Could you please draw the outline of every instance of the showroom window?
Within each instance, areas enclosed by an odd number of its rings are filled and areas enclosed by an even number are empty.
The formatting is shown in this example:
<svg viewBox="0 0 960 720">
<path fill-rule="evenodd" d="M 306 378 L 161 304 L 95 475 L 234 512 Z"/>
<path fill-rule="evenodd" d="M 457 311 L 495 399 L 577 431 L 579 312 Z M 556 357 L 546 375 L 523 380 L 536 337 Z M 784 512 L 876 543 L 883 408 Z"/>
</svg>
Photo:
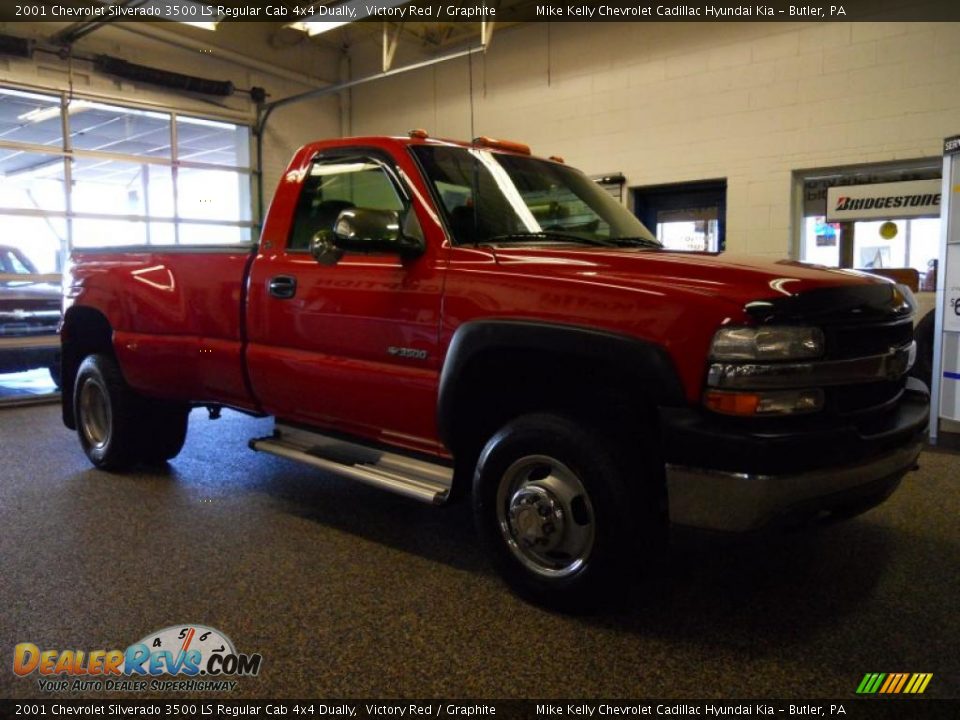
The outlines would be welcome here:
<svg viewBox="0 0 960 720">
<path fill-rule="evenodd" d="M 58 272 L 68 249 L 145 245 L 165 246 L 241 244 L 253 241 L 249 128 L 243 125 L 164 111 L 146 110 L 62 95 L 0 87 L 0 219 L 6 231 L 3 243 L 19 248 L 42 273 Z"/>
<path fill-rule="evenodd" d="M 871 199 L 869 190 L 876 187 L 876 198 L 930 198 L 939 194 L 941 169 L 939 161 L 926 160 L 796 173 L 796 181 L 802 190 L 799 260 L 822 265 L 876 271 L 905 271 L 911 273 L 920 290 L 934 290 L 941 229 L 938 205 L 928 203 L 910 207 L 886 209 L 882 212 L 865 209 L 862 217 L 856 215 L 836 221 L 830 218 L 829 193 L 835 196 L 833 208 L 842 197 Z"/>
<path fill-rule="evenodd" d="M 656 236 L 665 247 L 672 250 L 706 252 L 721 252 L 725 249 L 726 199 L 726 179 L 712 180 L 633 188 L 634 213 Z"/>
</svg>

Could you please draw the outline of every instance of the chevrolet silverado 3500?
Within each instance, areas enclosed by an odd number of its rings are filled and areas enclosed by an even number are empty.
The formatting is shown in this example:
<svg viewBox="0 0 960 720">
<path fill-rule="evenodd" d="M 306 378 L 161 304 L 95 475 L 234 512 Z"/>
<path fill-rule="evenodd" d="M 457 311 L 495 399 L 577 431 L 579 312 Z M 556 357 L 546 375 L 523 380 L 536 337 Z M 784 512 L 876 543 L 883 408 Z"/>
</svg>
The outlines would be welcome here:
<svg viewBox="0 0 960 720">
<path fill-rule="evenodd" d="M 745 531 L 811 517 L 853 515 L 884 500 L 917 461 L 928 416 L 928 389 L 907 374 L 914 355 L 911 293 L 882 278 L 795 263 L 666 251 L 637 219 L 580 172 L 555 159 L 537 159 L 521 144 L 480 138 L 468 144 L 434 139 L 417 130 L 408 137 L 345 138 L 309 144 L 298 151 L 279 184 L 255 247 L 136 247 L 74 252 L 67 278 L 62 328 L 63 418 L 94 466 L 110 470 L 173 458 L 183 446 L 190 407 L 232 408 L 277 419 L 273 435 L 251 440 L 252 447 L 437 505 L 470 494 L 480 537 L 507 583 L 529 598 L 557 606 L 587 602 L 625 580 L 629 569 L 655 553 L 669 523 L 723 531 Z"/>
</svg>

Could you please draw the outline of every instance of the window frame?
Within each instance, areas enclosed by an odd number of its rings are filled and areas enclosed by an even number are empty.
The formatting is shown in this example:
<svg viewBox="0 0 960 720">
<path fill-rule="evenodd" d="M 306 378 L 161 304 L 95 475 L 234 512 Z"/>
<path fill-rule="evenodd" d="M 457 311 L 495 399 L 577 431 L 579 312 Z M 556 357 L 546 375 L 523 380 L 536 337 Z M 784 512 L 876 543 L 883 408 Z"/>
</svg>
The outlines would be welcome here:
<svg viewBox="0 0 960 720">
<path fill-rule="evenodd" d="M 315 164 L 322 162 L 342 162 L 348 159 L 373 162 L 382 169 L 394 188 L 403 206 L 401 219 L 414 210 L 413 195 L 402 180 L 394 159 L 389 154 L 378 148 L 366 146 L 352 146 L 324 150 L 313 155 L 306 165 L 306 171 L 298 193 L 291 224 L 284 242 L 283 253 L 291 255 L 310 255 L 310 248 L 292 248 L 291 242 L 295 234 L 301 203 L 307 190 L 307 180 L 310 176 L 310 171 Z M 360 251 L 346 250 L 346 254 L 367 254 Z"/>
</svg>

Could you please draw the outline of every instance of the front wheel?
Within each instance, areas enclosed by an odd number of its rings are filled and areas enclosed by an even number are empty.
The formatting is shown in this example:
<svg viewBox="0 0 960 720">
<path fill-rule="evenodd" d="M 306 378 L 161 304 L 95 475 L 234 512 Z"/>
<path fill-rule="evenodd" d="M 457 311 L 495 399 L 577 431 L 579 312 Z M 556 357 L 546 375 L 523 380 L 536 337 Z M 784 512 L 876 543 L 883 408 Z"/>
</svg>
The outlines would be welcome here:
<svg viewBox="0 0 960 720">
<path fill-rule="evenodd" d="M 499 572 L 518 593 L 534 602 L 566 610 L 587 609 L 626 586 L 645 548 L 645 538 L 657 537 L 654 526 L 660 522 L 659 508 L 646 506 L 640 499 L 646 495 L 630 485 L 652 480 L 640 477 L 630 478 L 630 469 L 622 467 L 614 443 L 586 426 L 557 415 L 531 414 L 510 422 L 492 437 L 480 455 L 474 479 L 474 512 L 477 529 Z"/>
</svg>

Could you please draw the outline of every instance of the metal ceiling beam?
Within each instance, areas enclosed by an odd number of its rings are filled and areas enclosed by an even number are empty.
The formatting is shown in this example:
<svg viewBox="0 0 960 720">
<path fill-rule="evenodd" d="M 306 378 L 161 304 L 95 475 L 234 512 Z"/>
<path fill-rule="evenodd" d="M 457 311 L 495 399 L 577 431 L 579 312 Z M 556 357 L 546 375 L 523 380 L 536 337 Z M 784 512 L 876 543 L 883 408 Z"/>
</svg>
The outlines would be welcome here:
<svg viewBox="0 0 960 720">
<path fill-rule="evenodd" d="M 392 35 L 389 30 L 389 23 L 383 22 L 383 35 L 382 42 L 383 46 L 382 63 L 382 71 L 385 72 L 389 71 L 392 65 L 399 42 L 400 37 L 403 27 L 403 23 L 398 24 Z"/>
<path fill-rule="evenodd" d="M 266 126 L 273 112 L 281 107 L 305 100 L 331 95 L 364 84 L 469 56 L 483 51 L 483 47 L 475 47 L 452 53 L 420 62 L 357 79 L 343 82 L 291 96 L 261 105 L 257 124 L 255 128 L 258 172 L 262 173 L 263 161 L 263 139 Z M 263 183 L 263 178 L 261 173 L 258 186 L 258 216 L 262 222 L 265 207 Z"/>
<path fill-rule="evenodd" d="M 49 38 L 49 42 L 58 45 L 70 45 L 85 36 L 97 30 L 116 19 L 116 15 L 105 19 L 81 21 L 73 24 L 56 33 Z M 137 7 L 146 3 L 148 0 L 124 0 L 116 5 L 118 7 Z"/>
<path fill-rule="evenodd" d="M 184 49 L 196 51 L 209 51 L 212 47 L 216 47 L 215 59 L 225 60 L 240 66 L 278 78 L 291 81 L 310 88 L 321 89 L 329 84 L 315 77 L 264 61 L 259 60 L 238 52 L 212 45 L 209 41 L 203 42 L 165 30 L 152 27 L 147 23 L 121 23 L 113 27 L 120 30 Z"/>
<path fill-rule="evenodd" d="M 481 21 L 481 44 L 485 52 L 491 43 L 496 21 Z"/>
</svg>

